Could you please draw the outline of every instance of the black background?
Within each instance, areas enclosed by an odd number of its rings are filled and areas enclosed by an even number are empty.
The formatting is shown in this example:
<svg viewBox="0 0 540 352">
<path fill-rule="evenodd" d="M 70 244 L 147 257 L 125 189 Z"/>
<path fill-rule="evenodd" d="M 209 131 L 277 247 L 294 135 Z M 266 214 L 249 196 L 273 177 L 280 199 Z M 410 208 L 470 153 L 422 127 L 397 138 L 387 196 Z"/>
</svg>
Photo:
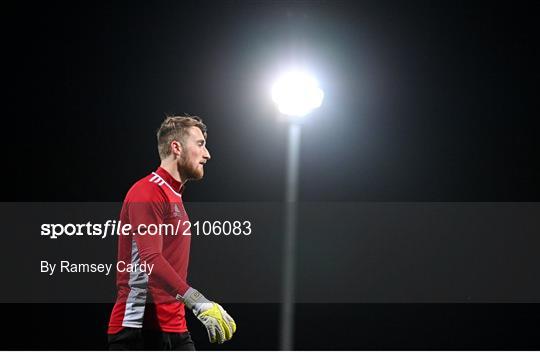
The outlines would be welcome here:
<svg viewBox="0 0 540 352">
<path fill-rule="evenodd" d="M 538 3 L 444 2 L 253 1 L 201 2 L 85 2 L 72 4 L 53 2 L 33 5 L 13 2 L 3 4 L 2 16 L 4 85 L 3 133 L 4 181 L 2 201 L 121 201 L 131 184 L 158 166 L 154 132 L 166 113 L 189 113 L 201 115 L 209 127 L 208 145 L 213 158 L 206 168 L 206 180 L 188 185 L 186 199 L 199 201 L 278 201 L 283 199 L 286 140 L 286 124 L 278 121 L 268 91 L 278 68 L 294 62 L 313 69 L 325 91 L 324 105 L 312 114 L 302 130 L 300 201 L 539 201 L 538 170 Z M 296 349 L 523 349 L 539 347 L 539 304 L 319 304 L 297 306 Z M 110 305 L 2 305 L 4 320 L 1 347 L 5 349 L 104 349 Z M 234 340 L 218 349 L 276 349 L 279 345 L 279 305 L 236 305 L 227 308 L 236 318 L 240 328 Z M 201 326 L 190 316 L 188 321 L 199 349 L 210 349 Z"/>
</svg>

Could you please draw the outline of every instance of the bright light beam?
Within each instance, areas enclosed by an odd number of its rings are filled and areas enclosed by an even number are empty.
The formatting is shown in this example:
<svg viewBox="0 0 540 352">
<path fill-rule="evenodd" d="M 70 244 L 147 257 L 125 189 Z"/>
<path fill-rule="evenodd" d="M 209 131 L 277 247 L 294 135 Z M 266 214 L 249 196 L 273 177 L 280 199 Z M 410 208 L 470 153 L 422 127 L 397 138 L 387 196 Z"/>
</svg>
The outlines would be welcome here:
<svg viewBox="0 0 540 352">
<path fill-rule="evenodd" d="M 324 96 L 324 92 L 320 89 L 317 81 L 314 77 L 303 71 L 291 71 L 281 75 L 272 88 L 272 99 L 277 105 L 279 111 L 283 114 L 288 116 L 301 117 L 307 115 L 313 110 L 321 106 Z"/>
</svg>

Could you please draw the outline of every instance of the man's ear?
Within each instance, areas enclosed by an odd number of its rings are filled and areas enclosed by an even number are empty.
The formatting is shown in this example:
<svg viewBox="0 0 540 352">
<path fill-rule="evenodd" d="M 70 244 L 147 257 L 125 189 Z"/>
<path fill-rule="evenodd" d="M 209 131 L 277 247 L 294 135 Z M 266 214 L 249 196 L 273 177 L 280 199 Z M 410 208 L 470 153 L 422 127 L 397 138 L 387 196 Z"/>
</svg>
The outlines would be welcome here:
<svg viewBox="0 0 540 352">
<path fill-rule="evenodd" d="M 182 147 L 180 143 L 178 141 L 174 140 L 171 143 L 170 147 L 171 149 L 171 153 L 176 156 L 180 156 L 182 152 Z"/>
</svg>

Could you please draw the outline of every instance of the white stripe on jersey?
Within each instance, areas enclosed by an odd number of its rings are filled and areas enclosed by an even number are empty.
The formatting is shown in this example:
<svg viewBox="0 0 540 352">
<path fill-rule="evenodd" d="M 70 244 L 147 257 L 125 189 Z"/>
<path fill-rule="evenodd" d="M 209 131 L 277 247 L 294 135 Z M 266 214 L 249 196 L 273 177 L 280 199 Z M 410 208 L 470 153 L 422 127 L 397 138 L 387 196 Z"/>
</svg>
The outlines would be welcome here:
<svg viewBox="0 0 540 352">
<path fill-rule="evenodd" d="M 157 174 L 154 172 L 151 173 L 155 175 L 149 180 L 155 183 L 158 183 L 158 181 L 160 186 L 162 186 L 164 184 L 168 186 L 171 191 L 175 194 L 180 197 L 182 197 L 182 195 L 174 190 L 166 181 Z M 153 177 L 157 177 L 156 181 L 152 181 Z"/>
<path fill-rule="evenodd" d="M 130 272 L 129 284 L 130 290 L 126 303 L 122 325 L 125 327 L 142 328 L 148 287 L 148 273 L 138 270 Z M 134 239 L 132 239 L 132 243 L 131 264 L 140 265 L 140 258 L 138 248 Z"/>
</svg>

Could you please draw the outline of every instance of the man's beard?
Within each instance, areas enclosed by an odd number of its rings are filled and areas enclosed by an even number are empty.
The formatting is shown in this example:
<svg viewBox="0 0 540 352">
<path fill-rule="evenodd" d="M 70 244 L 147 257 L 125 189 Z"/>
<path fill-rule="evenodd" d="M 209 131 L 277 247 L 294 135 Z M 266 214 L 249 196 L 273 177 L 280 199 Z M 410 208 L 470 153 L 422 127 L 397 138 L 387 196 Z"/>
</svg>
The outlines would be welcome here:
<svg viewBox="0 0 540 352">
<path fill-rule="evenodd" d="M 179 162 L 179 170 L 182 176 L 182 181 L 184 182 L 190 180 L 201 180 L 205 172 L 200 169 L 198 167 L 199 163 L 197 166 L 193 167 L 191 163 L 188 163 L 188 162 L 184 156 L 182 156 Z"/>
</svg>

